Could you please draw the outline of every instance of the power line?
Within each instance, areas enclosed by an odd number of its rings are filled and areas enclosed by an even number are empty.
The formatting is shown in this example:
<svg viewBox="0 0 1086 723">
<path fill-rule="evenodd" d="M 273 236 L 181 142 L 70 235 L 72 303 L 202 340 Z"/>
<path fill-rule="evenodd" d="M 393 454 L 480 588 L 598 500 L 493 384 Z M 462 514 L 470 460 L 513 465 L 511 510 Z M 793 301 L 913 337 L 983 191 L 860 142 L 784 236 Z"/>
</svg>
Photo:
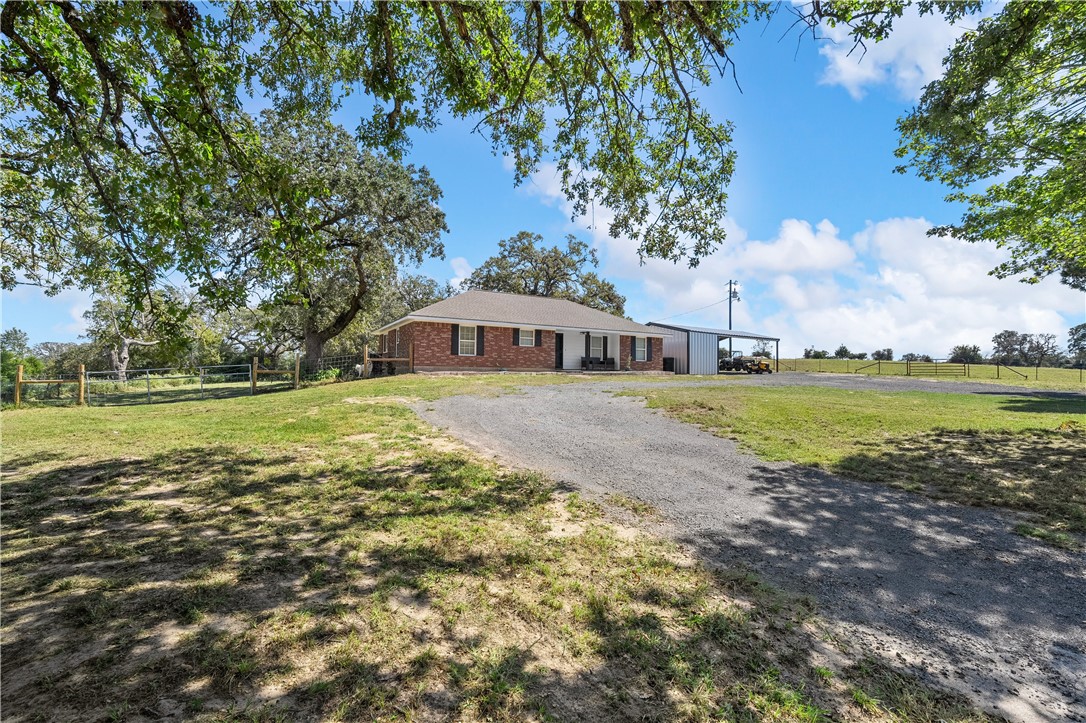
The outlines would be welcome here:
<svg viewBox="0 0 1086 723">
<path fill-rule="evenodd" d="M 731 297 L 730 296 L 702 307 L 659 319 L 655 320 L 657 322 L 668 320 L 706 309 L 711 307 L 728 301 Z"/>
</svg>

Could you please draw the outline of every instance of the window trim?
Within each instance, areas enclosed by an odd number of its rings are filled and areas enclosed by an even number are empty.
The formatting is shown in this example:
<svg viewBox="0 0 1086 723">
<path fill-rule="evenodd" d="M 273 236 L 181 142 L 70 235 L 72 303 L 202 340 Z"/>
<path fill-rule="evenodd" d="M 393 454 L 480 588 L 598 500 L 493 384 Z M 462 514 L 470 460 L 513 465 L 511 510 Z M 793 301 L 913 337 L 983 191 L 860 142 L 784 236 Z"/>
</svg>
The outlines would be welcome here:
<svg viewBox="0 0 1086 723">
<path fill-rule="evenodd" d="M 604 335 L 590 335 L 589 351 L 590 351 L 589 357 L 603 359 L 604 339 Z M 599 354 L 594 354 L 595 340 L 599 339 Z"/>
<path fill-rule="evenodd" d="M 468 325 L 460 325 L 458 331 L 458 356 L 468 356 L 472 357 L 477 356 L 477 327 Z M 471 339 L 464 339 L 464 333 L 469 328 L 472 332 Z M 471 345 L 471 352 L 467 354 L 464 350 L 464 345 L 469 342 Z"/>
<path fill-rule="evenodd" d="M 529 328 L 518 328 L 518 346 L 523 347 L 534 347 L 536 335 L 535 329 Z M 528 343 L 525 343 L 524 337 L 526 333 L 530 336 Z"/>
<path fill-rule="evenodd" d="M 647 361 L 647 355 L 648 337 L 635 337 L 634 350 L 634 361 L 642 362 Z"/>
</svg>

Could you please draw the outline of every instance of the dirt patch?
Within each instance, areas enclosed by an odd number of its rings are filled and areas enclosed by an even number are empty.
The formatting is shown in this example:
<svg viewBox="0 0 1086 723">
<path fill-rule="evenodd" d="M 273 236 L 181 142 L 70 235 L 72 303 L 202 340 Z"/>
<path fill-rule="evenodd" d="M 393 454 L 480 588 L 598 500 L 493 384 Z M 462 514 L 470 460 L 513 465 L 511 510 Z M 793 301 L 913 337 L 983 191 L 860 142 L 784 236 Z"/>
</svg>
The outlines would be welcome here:
<svg viewBox="0 0 1086 723">
<path fill-rule="evenodd" d="M 348 397 L 341 399 L 344 404 L 401 404 L 408 405 L 420 401 L 419 398 L 407 397 L 381 396 L 376 396 L 372 397 Z"/>
</svg>

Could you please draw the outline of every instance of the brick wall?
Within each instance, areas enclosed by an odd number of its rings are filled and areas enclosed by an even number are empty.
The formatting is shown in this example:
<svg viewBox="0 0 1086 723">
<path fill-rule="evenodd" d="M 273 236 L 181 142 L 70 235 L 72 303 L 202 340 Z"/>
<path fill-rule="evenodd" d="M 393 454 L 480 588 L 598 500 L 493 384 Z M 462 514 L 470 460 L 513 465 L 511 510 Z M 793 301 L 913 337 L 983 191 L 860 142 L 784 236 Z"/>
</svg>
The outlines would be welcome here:
<svg viewBox="0 0 1086 723">
<path fill-rule="evenodd" d="M 414 341 L 414 333 L 413 324 L 409 324 L 393 330 L 382 336 L 383 337 L 377 346 L 377 351 L 382 352 L 386 356 L 407 358 L 409 355 L 410 344 Z"/>
<path fill-rule="evenodd" d="M 407 357 L 410 343 L 415 343 L 414 356 L 415 369 L 419 371 L 443 371 L 461 369 L 486 370 L 509 369 L 539 371 L 549 371 L 555 368 L 555 332 L 547 330 L 542 331 L 542 345 L 538 347 L 522 347 L 513 345 L 513 329 L 506 327 L 485 327 L 484 356 L 461 356 L 452 354 L 451 324 L 428 322 L 411 322 L 386 334 L 377 349 L 387 350 L 387 354 Z M 630 368 L 634 371 L 663 371 L 663 339 L 649 338 L 652 349 L 652 361 L 633 361 Z M 608 350 L 615 358 L 619 369 L 625 369 L 631 346 L 631 336 L 621 335 L 619 339 L 619 351 Z"/>
<path fill-rule="evenodd" d="M 538 347 L 522 347 L 513 345 L 513 329 L 505 327 L 484 327 L 484 356 L 461 356 L 452 354 L 451 324 L 427 322 L 411 322 L 400 329 L 408 329 L 415 344 L 415 369 L 421 371 L 437 371 L 461 369 L 475 369 L 484 370 L 509 369 L 543 371 L 552 371 L 555 367 L 555 332 L 546 330 L 542 331 L 542 345 Z"/>
<path fill-rule="evenodd" d="M 631 370 L 636 372 L 653 371 L 663 371 L 663 340 L 659 338 L 649 338 L 648 341 L 652 348 L 651 361 L 632 361 L 630 365 Z M 631 347 L 632 336 L 623 335 L 619 337 L 621 354 L 615 356 L 620 369 L 625 369 L 628 359 L 632 358 Z"/>
</svg>

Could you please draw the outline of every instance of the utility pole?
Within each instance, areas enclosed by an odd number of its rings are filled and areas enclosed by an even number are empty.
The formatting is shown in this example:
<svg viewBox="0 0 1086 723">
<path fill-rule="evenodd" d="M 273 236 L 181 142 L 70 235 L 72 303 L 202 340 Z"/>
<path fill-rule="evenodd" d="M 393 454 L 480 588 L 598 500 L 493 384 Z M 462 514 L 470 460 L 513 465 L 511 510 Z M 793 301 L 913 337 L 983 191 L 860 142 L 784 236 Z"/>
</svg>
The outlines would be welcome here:
<svg viewBox="0 0 1086 723">
<path fill-rule="evenodd" d="M 741 300 L 738 293 L 738 280 L 728 280 L 728 330 L 732 331 L 732 302 Z M 732 347 L 732 339 L 729 335 L 729 361 L 732 357 L 733 350 Z"/>
</svg>

